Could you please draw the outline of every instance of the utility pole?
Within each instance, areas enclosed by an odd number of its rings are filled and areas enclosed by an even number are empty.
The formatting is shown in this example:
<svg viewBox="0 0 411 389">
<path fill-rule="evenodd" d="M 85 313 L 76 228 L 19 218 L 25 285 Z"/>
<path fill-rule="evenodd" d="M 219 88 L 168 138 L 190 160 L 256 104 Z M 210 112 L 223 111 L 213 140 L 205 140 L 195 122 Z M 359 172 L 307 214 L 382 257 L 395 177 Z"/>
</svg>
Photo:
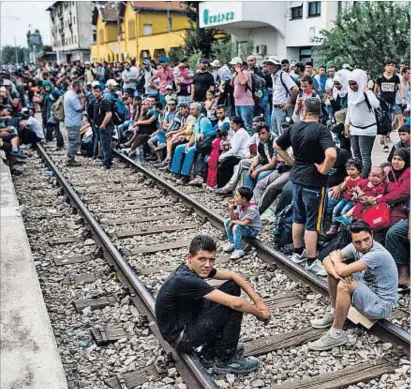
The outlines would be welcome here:
<svg viewBox="0 0 411 389">
<path fill-rule="evenodd" d="M 121 32 L 120 13 L 120 2 L 116 2 L 115 5 L 117 9 L 117 35 L 118 53 L 118 61 L 116 62 L 123 62 L 122 58 L 121 57 Z"/>
<path fill-rule="evenodd" d="M 17 66 L 18 62 L 18 52 L 16 40 L 16 36 L 14 36 L 14 40 L 15 52 L 15 63 Z"/>
</svg>

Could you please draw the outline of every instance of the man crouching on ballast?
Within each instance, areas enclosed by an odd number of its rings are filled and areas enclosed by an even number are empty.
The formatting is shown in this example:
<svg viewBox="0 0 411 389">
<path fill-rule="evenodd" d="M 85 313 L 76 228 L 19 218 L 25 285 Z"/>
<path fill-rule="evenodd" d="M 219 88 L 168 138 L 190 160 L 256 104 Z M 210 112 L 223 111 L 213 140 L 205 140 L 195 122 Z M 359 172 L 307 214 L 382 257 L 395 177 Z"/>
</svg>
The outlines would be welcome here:
<svg viewBox="0 0 411 389">
<path fill-rule="evenodd" d="M 214 267 L 216 259 L 216 242 L 210 236 L 198 235 L 191 242 L 187 261 L 176 269 L 168 278 L 162 286 L 157 297 L 155 309 L 157 324 L 164 339 L 180 352 L 191 353 L 202 345 L 200 359 L 206 368 L 212 368 L 216 374 L 248 374 L 258 369 L 259 363 L 258 359 L 242 357 L 244 347 L 239 341 L 243 313 L 249 313 L 267 324 L 270 320 L 271 314 L 267 306 L 248 283 L 237 273 L 229 271 L 217 271 Z M 216 288 L 205 282 L 207 278 L 227 281 Z M 241 297 L 241 289 L 248 294 L 254 304 Z"/>
</svg>

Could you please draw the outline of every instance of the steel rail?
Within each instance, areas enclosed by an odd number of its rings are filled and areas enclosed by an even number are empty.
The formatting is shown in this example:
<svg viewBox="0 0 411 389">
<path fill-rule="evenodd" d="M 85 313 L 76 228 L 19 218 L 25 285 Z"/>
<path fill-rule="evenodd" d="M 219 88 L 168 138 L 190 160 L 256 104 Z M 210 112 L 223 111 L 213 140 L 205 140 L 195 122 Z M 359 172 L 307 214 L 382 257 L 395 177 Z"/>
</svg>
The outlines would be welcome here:
<svg viewBox="0 0 411 389">
<path fill-rule="evenodd" d="M 274 264 L 279 268 L 286 272 L 290 278 L 296 281 L 301 281 L 310 286 L 310 288 L 323 295 L 328 297 L 328 287 L 326 282 L 322 279 L 298 265 L 294 263 L 286 256 L 282 253 L 258 239 L 253 239 L 248 241 L 251 245 L 255 247 L 259 257 L 269 264 Z M 184 203 L 209 220 L 211 224 L 220 230 L 225 232 L 224 222 L 224 218 L 210 210 L 191 196 L 183 193 L 152 172 L 117 150 L 113 150 L 116 156 L 136 168 L 146 176 L 155 181 L 157 185 L 171 194 L 175 197 L 180 198 Z M 367 331 L 377 336 L 384 341 L 392 343 L 403 348 L 406 354 L 410 356 L 410 346 L 411 334 L 386 319 L 380 319 Z"/>
<path fill-rule="evenodd" d="M 113 263 L 121 279 L 125 279 L 128 285 L 136 292 L 137 306 L 141 313 L 149 318 L 150 322 L 150 327 L 156 327 L 155 320 L 155 300 L 147 290 L 135 273 L 127 263 L 121 254 L 84 203 L 78 194 L 52 160 L 42 146 L 38 144 L 37 149 L 40 155 L 49 167 L 54 172 L 57 179 L 73 206 L 77 208 L 91 228 L 93 235 L 111 263 Z M 153 331 L 162 346 L 172 352 L 176 366 L 187 385 L 191 389 L 219 389 L 212 378 L 205 370 L 200 362 L 196 358 L 184 353 L 180 353 L 170 347 L 162 338 L 158 331 Z"/>
</svg>

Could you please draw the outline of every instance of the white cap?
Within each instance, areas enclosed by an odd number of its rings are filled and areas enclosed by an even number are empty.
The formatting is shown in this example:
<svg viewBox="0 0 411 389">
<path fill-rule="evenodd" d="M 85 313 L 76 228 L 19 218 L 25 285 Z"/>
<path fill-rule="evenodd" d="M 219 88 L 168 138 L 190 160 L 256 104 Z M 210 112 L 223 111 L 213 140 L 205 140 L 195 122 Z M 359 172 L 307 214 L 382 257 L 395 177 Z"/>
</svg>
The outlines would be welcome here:
<svg viewBox="0 0 411 389">
<path fill-rule="evenodd" d="M 239 57 L 234 57 L 230 62 L 229 64 L 232 65 L 243 64 L 243 60 Z"/>
<path fill-rule="evenodd" d="M 264 64 L 268 64 L 281 65 L 281 61 L 278 57 L 274 56 L 270 56 L 264 60 L 263 63 Z"/>
<path fill-rule="evenodd" d="M 346 63 L 347 64 L 343 64 L 342 67 L 342 69 L 346 69 L 350 70 L 351 69 L 351 65 L 350 65 Z"/>
<path fill-rule="evenodd" d="M 217 59 L 215 59 L 215 60 L 211 62 L 211 66 L 216 67 L 221 67 L 221 64 L 219 60 Z"/>
<path fill-rule="evenodd" d="M 116 80 L 114 79 L 110 79 L 106 82 L 106 86 L 117 86 L 118 84 Z"/>
<path fill-rule="evenodd" d="M 99 81 L 93 81 L 91 84 L 91 85 L 93 88 L 97 86 L 101 86 L 100 85 Z"/>
</svg>

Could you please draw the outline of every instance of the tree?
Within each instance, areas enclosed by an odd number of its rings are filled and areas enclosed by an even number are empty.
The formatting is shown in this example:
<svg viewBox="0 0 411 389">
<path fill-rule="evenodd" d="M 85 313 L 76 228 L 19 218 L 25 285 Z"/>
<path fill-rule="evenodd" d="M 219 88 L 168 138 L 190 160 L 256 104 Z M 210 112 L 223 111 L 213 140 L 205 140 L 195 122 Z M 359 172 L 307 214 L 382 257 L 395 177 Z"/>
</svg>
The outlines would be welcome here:
<svg viewBox="0 0 411 389">
<path fill-rule="evenodd" d="M 212 28 L 199 28 L 199 2 L 192 1 L 183 2 L 186 9 L 186 14 L 190 21 L 190 27 L 187 32 L 186 42 L 185 47 L 185 55 L 188 57 L 195 53 L 201 52 L 203 56 L 209 58 L 212 54 L 212 44 L 217 40 L 216 35 L 223 33 L 220 30 Z"/>
<path fill-rule="evenodd" d="M 4 64 L 15 64 L 16 62 L 16 46 L 7 45 L 2 47 L 1 54 L 1 62 Z M 29 57 L 28 49 L 23 47 L 17 46 L 18 63 L 27 62 Z"/>
<path fill-rule="evenodd" d="M 253 53 L 254 45 L 254 41 L 250 39 L 246 41 L 238 42 L 233 42 L 230 35 L 216 41 L 212 45 L 213 58 L 217 58 L 222 64 L 226 64 L 233 58 L 239 56 L 244 60 Z"/>
<path fill-rule="evenodd" d="M 361 68 L 371 73 L 374 78 L 383 71 L 385 58 L 390 58 L 398 63 L 409 60 L 410 52 L 409 44 L 410 40 L 410 16 L 408 7 L 391 2 L 364 2 L 358 3 L 342 12 L 337 19 L 334 27 L 329 31 L 324 30 L 320 31 L 320 36 L 315 38 L 316 42 L 321 44 L 314 50 L 322 62 L 339 66 L 348 62 L 351 66 Z"/>
</svg>

